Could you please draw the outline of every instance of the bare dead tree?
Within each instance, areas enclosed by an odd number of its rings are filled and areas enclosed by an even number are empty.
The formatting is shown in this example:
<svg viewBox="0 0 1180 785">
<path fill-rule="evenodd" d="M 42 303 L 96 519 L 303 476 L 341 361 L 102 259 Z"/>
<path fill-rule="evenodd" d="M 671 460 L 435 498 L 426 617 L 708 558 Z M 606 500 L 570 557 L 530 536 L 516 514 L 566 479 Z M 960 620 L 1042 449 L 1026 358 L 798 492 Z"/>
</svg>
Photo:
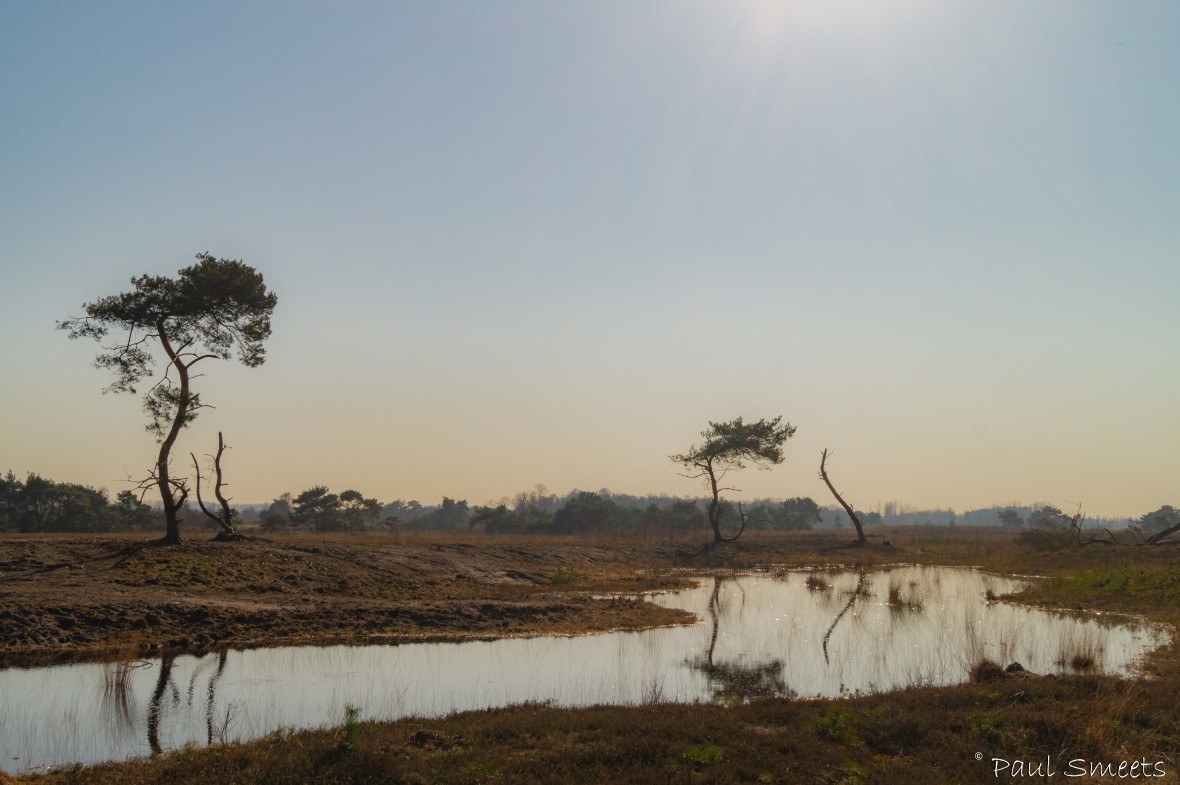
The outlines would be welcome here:
<svg viewBox="0 0 1180 785">
<path fill-rule="evenodd" d="M 1081 525 L 1085 517 L 1079 502 L 1076 513 L 1072 516 L 1062 515 L 1070 530 L 1071 535 L 1078 547 L 1092 545 L 1118 545 L 1117 540 L 1108 528 L 1103 529 L 1109 537 L 1109 541 L 1100 537 L 1090 537 L 1083 539 L 1082 533 L 1083 529 Z"/>
<path fill-rule="evenodd" d="M 224 442 L 223 435 L 219 430 L 218 437 L 218 449 L 214 459 L 214 494 L 221 508 L 221 515 L 216 514 L 207 508 L 202 498 L 200 489 L 202 477 L 198 460 L 194 454 L 190 452 L 193 462 L 196 475 L 196 495 L 199 507 L 207 517 L 218 523 L 220 530 L 216 539 L 221 540 L 238 540 L 242 539 L 232 522 L 233 512 L 226 497 L 221 492 L 225 484 L 221 464 L 222 455 L 227 447 Z"/>
<path fill-rule="evenodd" d="M 821 478 L 839 503 L 850 517 L 856 529 L 859 543 L 864 543 L 866 540 L 862 523 L 853 508 L 846 502 L 833 485 L 828 476 L 825 466 L 828 455 L 828 450 L 824 449 L 821 454 L 821 462 L 819 472 Z"/>
<path fill-rule="evenodd" d="M 1157 545 L 1164 544 L 1164 538 L 1180 530 L 1180 523 L 1162 530 L 1158 532 L 1148 539 L 1145 544 L 1150 545 Z"/>
<path fill-rule="evenodd" d="M 1081 524 L 1084 519 L 1084 514 L 1079 503 L 1076 513 L 1071 516 L 1063 516 L 1067 525 L 1069 526 L 1070 533 L 1077 546 L 1083 545 L 1082 536 L 1082 529 Z"/>
</svg>

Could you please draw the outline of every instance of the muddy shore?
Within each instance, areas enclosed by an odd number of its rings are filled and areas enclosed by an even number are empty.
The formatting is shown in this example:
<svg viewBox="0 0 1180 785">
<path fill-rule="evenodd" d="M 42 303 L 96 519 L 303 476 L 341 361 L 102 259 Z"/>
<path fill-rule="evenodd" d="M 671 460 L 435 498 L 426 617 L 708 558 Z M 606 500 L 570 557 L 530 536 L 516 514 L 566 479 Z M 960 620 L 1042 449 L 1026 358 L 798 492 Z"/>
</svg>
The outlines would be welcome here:
<svg viewBox="0 0 1180 785">
<path fill-rule="evenodd" d="M 211 542 L 205 535 L 192 535 L 180 547 L 161 547 L 147 537 L 93 536 L 19 536 L 0 539 L 0 666 L 157 654 L 165 650 L 190 652 L 277 645 L 457 640 L 517 635 L 570 634 L 692 622 L 691 616 L 635 599 L 637 593 L 687 586 L 688 580 L 667 565 L 692 562 L 699 545 L 645 547 L 545 541 L 472 543 L 423 538 L 290 536 L 254 538 L 238 543 Z"/>
</svg>

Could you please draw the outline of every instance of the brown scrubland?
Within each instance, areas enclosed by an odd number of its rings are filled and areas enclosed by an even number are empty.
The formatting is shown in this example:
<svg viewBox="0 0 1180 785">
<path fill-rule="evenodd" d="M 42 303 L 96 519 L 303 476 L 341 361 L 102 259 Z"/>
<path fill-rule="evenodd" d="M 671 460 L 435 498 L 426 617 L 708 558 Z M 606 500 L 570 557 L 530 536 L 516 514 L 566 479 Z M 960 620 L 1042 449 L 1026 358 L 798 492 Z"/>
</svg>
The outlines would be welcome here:
<svg viewBox="0 0 1180 785">
<path fill-rule="evenodd" d="M 814 569 L 911 563 L 976 566 L 998 572 L 1044 577 L 1015 601 L 1059 608 L 1137 614 L 1174 627 L 1180 622 L 1180 552 L 1173 547 L 1111 545 L 1031 551 L 1014 542 L 1011 530 L 951 528 L 867 529 L 868 543 L 855 547 L 846 532 L 759 533 L 707 548 L 698 539 L 666 540 L 365 534 L 265 536 L 229 543 L 189 540 L 174 548 L 130 536 L 7 536 L 0 540 L 0 662 L 7 666 L 268 645 L 456 640 L 515 635 L 567 634 L 685 623 L 685 614 L 632 599 L 627 595 L 682 586 L 696 573 L 778 567 Z M 903 783 L 1026 781 L 1180 781 L 1180 655 L 1175 639 L 1147 660 L 1140 679 L 1089 674 L 1028 677 L 979 668 L 975 682 L 829 700 L 774 698 L 706 704 L 569 709 L 533 704 L 433 718 L 371 723 L 342 715 L 339 727 L 312 732 L 277 732 L 259 741 L 169 752 L 143 761 L 78 768 L 16 778 L 35 782 L 448 783 L 750 782 Z"/>
</svg>

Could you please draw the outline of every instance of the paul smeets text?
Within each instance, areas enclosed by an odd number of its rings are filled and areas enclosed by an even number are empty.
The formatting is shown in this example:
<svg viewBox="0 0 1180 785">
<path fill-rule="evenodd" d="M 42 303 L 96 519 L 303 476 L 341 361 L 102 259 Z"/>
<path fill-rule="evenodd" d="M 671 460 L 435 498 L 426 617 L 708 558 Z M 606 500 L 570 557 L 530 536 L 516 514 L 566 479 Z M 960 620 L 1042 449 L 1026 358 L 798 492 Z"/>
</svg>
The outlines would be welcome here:
<svg viewBox="0 0 1180 785">
<path fill-rule="evenodd" d="M 1166 777 L 1166 769 L 1163 760 L 1151 761 L 1147 759 L 1110 761 L 1092 761 L 1085 758 L 1073 758 L 1059 764 L 1050 756 L 1034 759 L 1007 759 L 995 757 L 990 758 L 994 777 L 1012 779 L 1053 777 L 1060 774 L 1068 778 L 1087 778 L 1096 777 L 1126 779 L 1149 779 Z"/>
</svg>

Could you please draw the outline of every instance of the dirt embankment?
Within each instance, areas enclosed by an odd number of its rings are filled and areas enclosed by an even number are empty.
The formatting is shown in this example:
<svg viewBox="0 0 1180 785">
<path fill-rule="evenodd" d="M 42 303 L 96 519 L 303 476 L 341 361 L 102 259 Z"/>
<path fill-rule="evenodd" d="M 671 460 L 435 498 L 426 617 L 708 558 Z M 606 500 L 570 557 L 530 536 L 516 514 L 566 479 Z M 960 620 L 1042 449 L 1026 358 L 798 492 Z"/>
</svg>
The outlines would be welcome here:
<svg viewBox="0 0 1180 785">
<path fill-rule="evenodd" d="M 208 533 L 192 533 L 181 546 L 162 546 L 150 536 L 88 535 L 0 536 L 0 666 L 150 655 L 166 650 L 192 652 L 273 645 L 460 640 L 518 635 L 571 634 L 691 622 L 692 616 L 633 598 L 637 593 L 687 586 L 685 572 L 778 565 L 889 563 L 936 556 L 935 562 L 975 563 L 994 543 L 977 542 L 967 551 L 945 547 L 928 550 L 926 533 L 875 532 L 866 546 L 850 548 L 849 533 L 828 531 L 759 536 L 748 534 L 738 542 L 710 548 L 702 535 L 675 542 L 628 539 L 618 541 L 473 535 L 463 538 L 432 535 L 280 535 L 227 543 L 210 541 Z"/>
<path fill-rule="evenodd" d="M 599 545 L 540 541 L 471 543 L 417 539 L 398 542 L 387 537 L 325 538 L 304 535 L 219 544 L 193 535 L 180 547 L 163 547 L 143 538 L 100 536 L 0 538 L 0 664 L 6 665 L 186 650 L 334 642 L 362 643 L 582 632 L 683 623 L 686 615 L 634 599 L 594 599 L 604 593 L 632 594 L 684 585 L 684 578 L 652 565 L 676 560 L 676 553 L 638 553 L 633 545 Z"/>
</svg>

